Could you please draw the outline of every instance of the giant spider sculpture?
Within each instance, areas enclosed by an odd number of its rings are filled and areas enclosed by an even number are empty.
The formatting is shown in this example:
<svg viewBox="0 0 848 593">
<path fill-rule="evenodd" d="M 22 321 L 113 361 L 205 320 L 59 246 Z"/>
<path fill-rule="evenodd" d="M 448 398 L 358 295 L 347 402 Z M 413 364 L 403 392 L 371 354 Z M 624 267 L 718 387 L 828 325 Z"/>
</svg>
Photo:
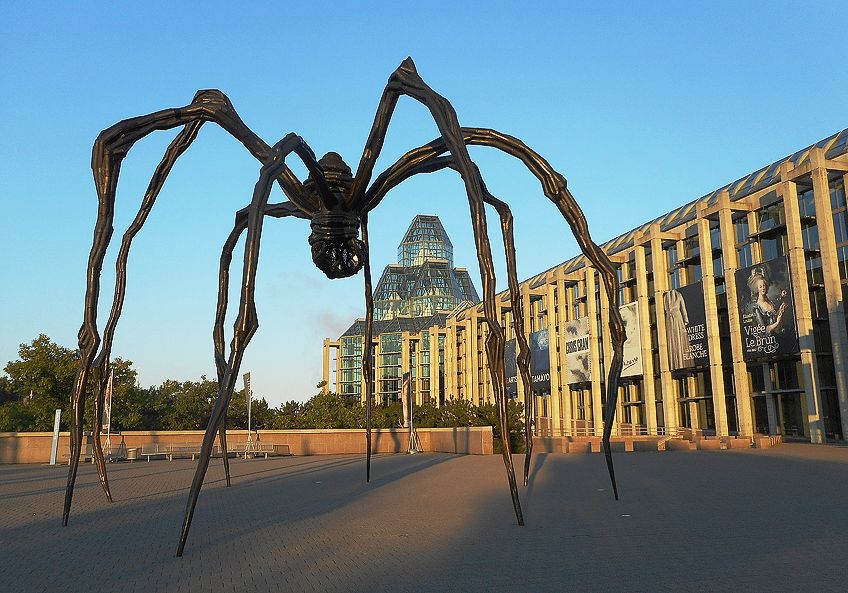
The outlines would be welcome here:
<svg viewBox="0 0 848 593">
<path fill-rule="evenodd" d="M 585 218 L 567 187 L 566 180 L 541 157 L 518 139 L 491 129 L 461 128 L 451 104 L 422 81 L 411 58 L 407 58 L 389 78 L 355 176 L 337 153 L 330 153 L 318 160 L 303 139 L 292 132 L 270 147 L 244 124 L 226 96 L 218 90 L 200 90 L 189 105 L 124 120 L 103 131 L 94 143 L 92 164 L 99 204 L 87 272 L 84 319 L 79 334 L 80 362 L 72 393 L 71 457 L 62 522 L 67 526 L 81 449 L 86 385 L 92 377 L 95 384 L 93 436 L 93 453 L 102 487 L 112 501 L 99 434 L 112 344 L 126 289 L 126 265 L 132 241 L 146 220 L 176 159 L 190 146 L 204 122 L 215 122 L 242 143 L 262 165 L 250 205 L 236 213 L 235 225 L 224 245 L 220 262 L 218 298 L 213 336 L 219 392 L 206 429 L 198 465 L 192 482 L 176 554 L 183 554 L 194 510 L 218 433 L 228 486 L 230 481 L 226 443 L 226 411 L 234 390 L 245 349 L 259 326 L 254 297 L 256 273 L 264 216 L 310 219 L 312 233 L 309 238 L 313 261 L 330 279 L 348 277 L 363 269 L 367 312 L 363 354 L 363 372 L 366 388 L 366 480 L 370 481 L 373 356 L 373 306 L 367 216 L 392 188 L 413 175 L 452 168 L 460 174 L 467 192 L 483 289 L 484 313 L 488 328 L 486 351 L 502 436 L 508 434 L 507 403 L 504 387 L 504 332 L 499 323 L 495 297 L 495 279 L 484 205 L 492 205 L 500 217 L 512 309 L 516 320 L 524 319 L 516 271 L 512 215 L 508 205 L 490 194 L 468 152 L 467 144 L 494 147 L 521 160 L 540 181 L 544 192 L 568 222 L 582 250 L 601 275 L 608 295 L 613 354 L 610 359 L 603 444 L 616 499 L 618 495 L 609 444 L 622 363 L 624 332 L 618 309 L 618 282 L 610 259 L 590 238 Z M 101 340 L 96 324 L 102 262 L 112 235 L 116 189 L 121 163 L 134 143 L 153 132 L 183 126 L 156 169 L 135 218 L 124 235 L 116 263 L 116 281 L 112 308 Z M 369 184 L 396 103 L 401 95 L 407 95 L 427 106 L 442 136 L 429 143 L 411 150 Z M 247 231 L 239 306 L 229 353 L 225 353 L 223 326 L 228 302 L 229 268 L 235 246 L 243 232 Z M 523 322 L 514 324 L 518 347 L 517 362 L 525 395 L 525 442 L 524 483 L 526 487 L 532 451 L 532 403 L 529 367 L 530 352 Z M 503 438 L 503 459 L 518 525 L 524 524 L 508 438 Z M 284 162 L 293 151 L 310 171 L 302 184 Z M 268 204 L 273 182 L 277 182 L 289 201 Z"/>
</svg>

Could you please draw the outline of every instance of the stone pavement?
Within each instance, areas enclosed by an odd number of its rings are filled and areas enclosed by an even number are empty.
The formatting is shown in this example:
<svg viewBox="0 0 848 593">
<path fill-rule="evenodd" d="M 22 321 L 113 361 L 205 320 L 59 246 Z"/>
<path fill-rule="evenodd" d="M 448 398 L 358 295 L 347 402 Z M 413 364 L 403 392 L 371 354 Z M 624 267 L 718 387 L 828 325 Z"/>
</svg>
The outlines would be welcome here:
<svg viewBox="0 0 848 593">
<path fill-rule="evenodd" d="M 767 451 L 620 454 L 616 458 L 622 501 L 614 502 L 601 455 L 541 455 L 536 457 L 531 485 L 521 491 L 527 526 L 516 526 L 500 457 L 435 454 L 380 456 L 374 459 L 372 484 L 364 484 L 364 460 L 353 456 L 298 457 L 232 461 L 233 487 L 225 488 L 219 459 L 212 462 L 183 559 L 173 557 L 194 462 L 187 461 L 116 464 L 109 466 L 115 504 L 106 503 L 91 465 L 82 465 L 69 527 L 60 526 L 65 467 L 0 466 L 0 592 L 255 592 L 570 591 L 848 591 L 848 448 L 786 444 Z"/>
</svg>

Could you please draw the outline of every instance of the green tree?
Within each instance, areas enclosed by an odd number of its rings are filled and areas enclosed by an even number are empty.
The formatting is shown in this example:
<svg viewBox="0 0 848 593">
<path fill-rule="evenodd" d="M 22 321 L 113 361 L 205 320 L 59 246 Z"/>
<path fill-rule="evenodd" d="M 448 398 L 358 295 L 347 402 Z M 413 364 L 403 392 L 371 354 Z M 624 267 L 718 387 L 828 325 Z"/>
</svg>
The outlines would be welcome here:
<svg viewBox="0 0 848 593">
<path fill-rule="evenodd" d="M 164 409 L 161 419 L 161 429 L 174 430 L 200 430 L 206 428 L 218 391 L 218 382 L 202 376 L 199 382 L 166 380 L 159 387 L 155 388 L 157 397 L 161 398 Z"/>
<path fill-rule="evenodd" d="M 41 334 L 30 344 L 21 344 L 19 348 L 19 359 L 8 363 L 4 369 L 7 375 L 4 389 L 15 397 L 16 401 L 27 408 L 26 413 L 8 411 L 4 415 L 8 418 L 16 417 L 18 422 L 28 416 L 31 422 L 24 430 L 41 431 L 53 430 L 54 411 L 57 407 L 63 409 L 63 424 L 67 425 L 69 417 L 68 402 L 76 374 L 78 362 L 78 353 L 53 342 L 45 334 Z"/>
</svg>

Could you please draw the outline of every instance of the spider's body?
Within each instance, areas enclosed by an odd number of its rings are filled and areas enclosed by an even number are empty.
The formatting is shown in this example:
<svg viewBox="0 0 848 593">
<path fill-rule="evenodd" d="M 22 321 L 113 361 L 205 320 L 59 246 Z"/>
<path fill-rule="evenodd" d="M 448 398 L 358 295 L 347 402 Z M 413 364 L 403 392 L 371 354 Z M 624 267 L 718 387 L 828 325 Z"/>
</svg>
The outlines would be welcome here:
<svg viewBox="0 0 848 593">
<path fill-rule="evenodd" d="M 311 215 L 311 226 L 312 232 L 309 239 L 313 260 L 317 267 L 331 279 L 349 277 L 359 272 L 365 262 L 365 245 L 359 238 L 361 222 L 358 213 L 350 210 L 352 188 L 354 179 L 350 168 L 336 152 L 329 152 L 318 161 L 331 200 L 322 201 L 318 187 L 311 173 L 303 185 L 304 191 L 309 194 L 313 202 L 321 203 L 323 208 Z"/>
<path fill-rule="evenodd" d="M 618 309 L 618 281 L 611 261 L 591 239 L 585 218 L 562 177 L 547 161 L 516 138 L 491 129 L 461 127 L 451 104 L 422 81 L 409 57 L 392 74 L 380 100 L 372 128 L 355 175 L 338 154 L 330 152 L 318 160 L 302 138 L 292 132 L 271 147 L 245 125 L 224 93 L 216 90 L 200 90 L 189 105 L 124 120 L 102 131 L 94 145 L 92 160 L 99 205 L 88 269 L 84 319 L 79 334 L 80 362 L 72 393 L 71 458 L 62 523 L 67 526 L 82 443 L 85 389 L 92 374 L 99 389 L 94 399 L 93 454 L 104 491 L 111 500 L 100 436 L 111 345 L 124 300 L 128 254 L 135 236 L 146 220 L 174 163 L 195 139 L 201 126 L 211 121 L 229 132 L 263 165 L 249 205 L 236 212 L 235 226 L 223 246 L 219 274 L 218 302 L 213 332 L 219 391 L 205 434 L 187 505 L 176 555 L 182 555 L 217 433 L 221 440 L 227 484 L 229 473 L 226 451 L 226 411 L 234 390 L 245 349 L 259 326 L 254 296 L 262 226 L 266 217 L 310 219 L 311 229 L 309 240 L 314 263 L 331 279 L 349 277 L 363 270 L 367 313 L 363 352 L 366 411 L 366 478 L 370 479 L 371 441 L 370 423 L 373 386 L 373 307 L 367 226 L 368 214 L 390 190 L 413 175 L 450 168 L 460 173 L 468 200 L 482 282 L 484 313 L 488 327 L 485 352 L 498 411 L 500 435 L 509 434 L 503 369 L 505 337 L 495 296 L 495 277 L 484 204 L 494 207 L 501 221 L 512 315 L 517 320 L 525 319 L 517 279 L 512 216 L 509 205 L 490 194 L 468 152 L 467 145 L 489 146 L 521 160 L 541 184 L 544 193 L 566 219 L 586 257 L 602 277 L 609 303 L 612 352 L 608 365 L 607 408 L 602 438 L 616 499 L 617 495 L 609 443 L 614 417 L 623 356 L 624 328 Z M 181 127 L 154 173 L 136 217 L 124 235 L 116 263 L 114 303 L 101 340 L 97 327 L 100 271 L 111 236 L 117 184 L 121 163 L 135 142 L 154 131 Z M 442 136 L 408 152 L 372 181 L 372 175 L 396 102 L 402 94 L 417 100 L 429 110 Z M 525 443 L 524 482 L 527 486 L 532 445 L 532 402 L 529 367 L 530 355 L 525 323 L 516 322 L 517 364 L 525 395 Z M 225 349 L 224 324 L 228 305 L 229 273 L 233 250 L 245 230 L 244 267 L 238 307 L 229 353 Z M 517 522 L 524 525 L 508 438 L 503 439 L 503 457 Z M 294 153 L 310 170 L 307 179 L 301 183 L 285 163 Z M 278 183 L 289 201 L 273 204 L 268 202 L 273 182 Z"/>
</svg>

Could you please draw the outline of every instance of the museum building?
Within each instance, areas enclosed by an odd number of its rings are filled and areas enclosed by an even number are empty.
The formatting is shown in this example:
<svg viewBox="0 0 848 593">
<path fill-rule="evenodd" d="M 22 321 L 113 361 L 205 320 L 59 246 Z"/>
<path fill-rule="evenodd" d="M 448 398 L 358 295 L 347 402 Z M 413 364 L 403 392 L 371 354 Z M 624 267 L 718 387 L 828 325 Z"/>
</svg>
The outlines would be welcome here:
<svg viewBox="0 0 848 593">
<path fill-rule="evenodd" d="M 845 301 L 848 291 L 848 218 L 845 187 L 848 180 L 848 130 L 844 130 L 601 245 L 615 264 L 620 282 L 620 308 L 628 333 L 614 434 L 672 435 L 689 428 L 720 436 L 766 434 L 822 442 L 847 439 L 848 426 L 848 324 Z M 487 331 L 483 310 L 466 270 L 453 267 L 451 245 L 437 217 L 417 216 L 400 246 L 398 266 L 388 266 L 375 291 L 375 397 L 383 404 L 398 400 L 401 374 L 409 372 L 416 403 L 443 404 L 446 399 L 463 398 L 480 404 L 493 401 L 484 345 Z M 536 435 L 565 436 L 601 435 L 605 395 L 605 354 L 612 351 L 608 329 L 609 306 L 598 273 L 581 254 L 519 284 L 532 351 L 531 369 Z M 364 321 L 359 319 L 337 340 L 324 339 L 324 380 L 341 394 L 362 399 L 364 391 L 361 368 Z M 507 291 L 496 296 L 507 341 L 505 366 L 509 397 L 528 397 L 515 379 L 513 319 Z"/>
</svg>

